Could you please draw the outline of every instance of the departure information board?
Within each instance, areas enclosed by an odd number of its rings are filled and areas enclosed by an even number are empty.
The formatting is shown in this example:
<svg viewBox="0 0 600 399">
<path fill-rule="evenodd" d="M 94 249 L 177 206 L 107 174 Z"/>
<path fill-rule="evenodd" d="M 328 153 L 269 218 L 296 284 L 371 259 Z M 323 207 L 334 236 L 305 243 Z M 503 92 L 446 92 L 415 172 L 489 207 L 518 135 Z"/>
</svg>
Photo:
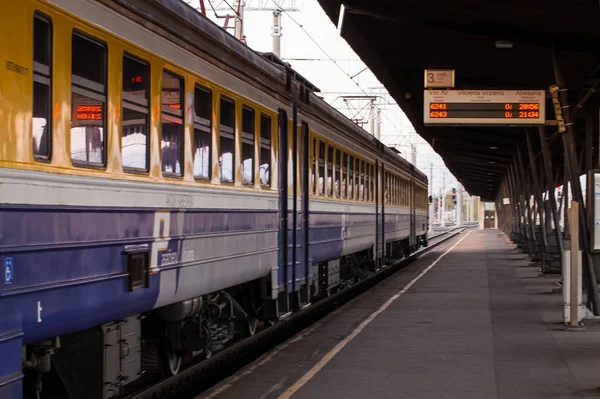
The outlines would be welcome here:
<svg viewBox="0 0 600 399">
<path fill-rule="evenodd" d="M 545 90 L 424 90 L 424 124 L 430 125 L 543 125 L 545 121 Z"/>
</svg>

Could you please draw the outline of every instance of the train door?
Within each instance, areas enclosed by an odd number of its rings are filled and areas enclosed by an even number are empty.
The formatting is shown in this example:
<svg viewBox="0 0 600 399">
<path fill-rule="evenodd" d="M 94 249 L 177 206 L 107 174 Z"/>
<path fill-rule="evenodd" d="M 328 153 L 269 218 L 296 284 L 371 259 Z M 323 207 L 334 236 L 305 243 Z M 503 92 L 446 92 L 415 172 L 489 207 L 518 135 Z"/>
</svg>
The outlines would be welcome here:
<svg viewBox="0 0 600 399">
<path fill-rule="evenodd" d="M 278 122 L 278 142 L 279 146 L 278 151 L 279 155 L 278 159 L 279 191 L 279 233 L 278 237 L 279 257 L 278 281 L 279 293 L 277 300 L 277 318 L 289 311 L 289 293 L 291 292 L 293 277 L 291 264 L 292 260 L 289 249 L 291 243 L 289 213 L 290 204 L 289 197 L 289 163 L 288 118 L 286 110 L 279 109 Z"/>
<path fill-rule="evenodd" d="M 385 214 L 386 210 L 385 208 L 387 197 L 387 192 L 388 188 L 386 182 L 386 173 L 385 166 L 382 162 L 380 173 L 380 188 L 381 186 L 380 195 L 381 212 L 380 215 L 380 227 L 381 225 L 380 234 L 381 238 L 380 245 L 380 252 L 381 256 L 382 266 L 386 264 L 386 249 L 385 230 L 386 226 L 385 219 Z"/>
<path fill-rule="evenodd" d="M 416 234 L 416 225 L 415 202 L 415 192 L 414 171 L 415 167 L 411 164 L 411 173 L 410 180 L 408 196 L 409 195 L 410 216 L 410 220 L 409 227 L 410 225 L 409 242 L 411 252 L 415 251 L 417 242 L 415 232 Z"/>
<path fill-rule="evenodd" d="M 301 145 L 301 195 L 301 223 L 299 235 L 300 235 L 300 244 L 298 249 L 301 253 L 299 266 L 302 278 L 302 283 L 300 287 L 300 304 L 301 306 L 309 302 L 312 294 L 311 288 L 313 285 L 313 273 L 312 260 L 310 259 L 309 244 L 309 207 L 310 203 L 309 196 L 310 185 L 309 178 L 309 126 L 307 122 L 302 122 L 300 139 Z"/>
<path fill-rule="evenodd" d="M 383 181 L 383 164 L 378 160 L 376 160 L 375 167 L 376 167 L 375 186 L 375 191 L 376 225 L 375 255 L 376 269 L 377 271 L 383 264 L 384 255 L 383 254 L 385 247 L 383 240 L 383 214 L 384 210 L 382 185 Z"/>
<path fill-rule="evenodd" d="M 291 126 L 289 123 L 286 110 L 279 110 L 279 152 L 280 156 L 279 171 L 279 210 L 280 214 L 279 255 L 279 286 L 283 285 L 283 289 L 278 298 L 278 311 L 280 315 L 296 310 L 309 301 L 309 292 L 312 281 L 312 274 L 308 259 L 308 163 L 308 125 L 304 123 L 298 130 L 297 111 L 294 104 Z"/>
</svg>

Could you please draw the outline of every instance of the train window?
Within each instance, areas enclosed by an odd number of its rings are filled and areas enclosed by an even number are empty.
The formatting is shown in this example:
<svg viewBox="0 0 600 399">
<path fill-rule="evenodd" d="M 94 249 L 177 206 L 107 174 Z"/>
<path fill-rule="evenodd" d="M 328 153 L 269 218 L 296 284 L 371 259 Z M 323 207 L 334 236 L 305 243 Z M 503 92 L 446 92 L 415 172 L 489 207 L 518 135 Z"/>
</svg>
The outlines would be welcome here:
<svg viewBox="0 0 600 399">
<path fill-rule="evenodd" d="M 254 184 L 254 155 L 255 119 L 255 111 L 245 106 L 242 110 L 242 184 L 249 185 Z"/>
<path fill-rule="evenodd" d="M 32 143 L 34 158 L 37 160 L 49 160 L 51 156 L 52 130 L 51 114 L 52 48 L 52 27 L 50 19 L 40 14 L 36 13 L 34 20 L 33 45 L 34 49 L 33 78 Z"/>
<path fill-rule="evenodd" d="M 122 122 L 122 135 L 121 140 L 123 169 L 136 171 L 148 171 L 148 165 L 149 152 L 148 139 L 149 109 L 149 64 L 125 54 L 123 57 L 123 66 L 122 99 L 123 103 Z"/>
<path fill-rule="evenodd" d="M 366 165 L 364 160 L 362 160 L 360 166 L 361 170 L 360 171 L 360 197 L 361 201 L 365 201 L 366 197 L 366 193 L 365 186 L 366 186 L 365 169 Z"/>
<path fill-rule="evenodd" d="M 72 163 L 81 166 L 105 166 L 105 122 L 106 88 L 107 52 L 105 44 L 95 39 L 89 38 L 78 32 L 73 32 L 72 37 L 72 116 L 70 132 L 71 138 L 70 142 Z"/>
<path fill-rule="evenodd" d="M 236 122 L 235 111 L 235 104 L 233 100 L 225 97 L 221 97 L 220 104 L 220 157 L 219 159 L 221 175 L 221 181 L 224 182 L 230 183 L 234 182 L 235 174 L 234 166 L 235 164 L 235 126 Z"/>
<path fill-rule="evenodd" d="M 360 200 L 360 166 L 361 162 L 360 159 L 356 158 L 355 161 L 355 170 L 354 183 L 355 181 L 354 190 L 354 199 L 356 200 Z"/>
<path fill-rule="evenodd" d="M 353 156 L 349 156 L 348 172 L 348 199 L 354 199 L 354 194 L 353 196 L 354 190 L 354 158 Z"/>
<path fill-rule="evenodd" d="M 260 184 L 263 186 L 270 186 L 270 178 L 271 156 L 271 139 L 272 125 L 271 118 L 268 116 L 263 114 L 261 118 L 260 154 Z M 313 183 L 314 181 L 314 175 L 313 177 Z"/>
<path fill-rule="evenodd" d="M 362 160 L 357 158 L 356 161 L 356 169 L 355 180 L 356 200 L 360 201 L 362 196 L 362 189 L 361 191 L 362 179 L 361 175 L 362 167 Z"/>
<path fill-rule="evenodd" d="M 364 187 L 364 193 L 365 191 L 364 198 L 367 203 L 370 199 L 370 194 L 369 190 L 370 186 L 370 164 L 365 162 L 364 167 L 365 167 L 364 174 L 365 178 Z"/>
<path fill-rule="evenodd" d="M 356 158 L 355 157 L 354 170 L 354 199 L 358 201 L 360 201 L 360 159 Z"/>
<path fill-rule="evenodd" d="M 398 205 L 402 205 L 401 198 L 401 188 L 403 180 L 404 179 L 399 178 L 398 181 L 398 187 L 397 192 L 398 198 L 397 203 Z"/>
<path fill-rule="evenodd" d="M 372 166 L 369 162 L 366 165 L 366 170 L 365 174 L 367 179 L 365 190 L 367 191 L 366 195 L 367 199 L 368 202 L 373 200 L 373 196 L 371 188 L 373 179 L 372 174 Z"/>
<path fill-rule="evenodd" d="M 375 201 L 375 188 L 374 190 L 376 176 L 375 175 L 375 165 L 371 164 L 370 170 L 371 178 L 369 181 L 371 183 L 369 186 L 369 191 L 370 193 L 369 198 L 371 199 L 371 203 Z"/>
<path fill-rule="evenodd" d="M 398 186 L 399 184 L 398 191 L 398 204 L 401 206 L 405 205 L 404 204 L 404 178 L 399 178 L 399 181 Z"/>
<path fill-rule="evenodd" d="M 344 152 L 343 154 L 342 169 L 342 198 L 346 199 L 347 197 L 347 193 L 348 171 L 348 154 Z"/>
<path fill-rule="evenodd" d="M 328 144 L 327 155 L 327 192 L 329 197 L 333 196 L 333 187 L 334 177 L 333 170 L 334 158 L 333 160 L 334 155 L 334 151 L 333 146 L 329 145 Z"/>
<path fill-rule="evenodd" d="M 341 150 L 338 148 L 336 148 L 335 153 L 335 196 L 336 198 L 340 198 L 341 194 L 340 171 L 340 165 L 342 160 L 341 157 Z"/>
<path fill-rule="evenodd" d="M 312 165 L 310 173 L 311 173 L 311 191 L 313 195 L 316 195 L 317 191 L 316 186 L 317 188 L 316 182 L 315 184 L 316 175 L 316 171 L 318 166 L 316 161 L 317 157 L 317 139 L 313 137 L 312 142 L 312 161 L 311 165 Z"/>
<path fill-rule="evenodd" d="M 386 173 L 385 176 L 385 204 L 387 204 L 389 205 L 390 192 L 389 187 L 389 182 L 390 178 L 389 174 Z"/>
<path fill-rule="evenodd" d="M 206 87 L 196 86 L 194 92 L 194 124 L 193 162 L 194 178 L 207 180 L 211 178 L 211 160 L 212 156 L 211 152 L 212 142 L 212 91 Z"/>
<path fill-rule="evenodd" d="M 319 187 L 319 195 L 323 196 L 325 192 L 325 186 L 324 188 L 325 180 L 325 171 L 324 167 L 325 157 L 325 144 L 323 141 L 319 141 L 318 164 Z"/>
<path fill-rule="evenodd" d="M 406 204 L 406 190 L 405 181 L 403 180 L 401 181 L 400 194 L 400 204 L 403 206 L 407 205 Z"/>
<path fill-rule="evenodd" d="M 165 175 L 176 176 L 181 176 L 183 173 L 183 159 L 184 149 L 183 132 L 184 128 L 183 121 L 183 79 L 171 72 L 163 69 L 162 78 L 162 90 L 161 113 L 162 135 L 161 147 L 162 149 L 162 170 Z"/>
</svg>

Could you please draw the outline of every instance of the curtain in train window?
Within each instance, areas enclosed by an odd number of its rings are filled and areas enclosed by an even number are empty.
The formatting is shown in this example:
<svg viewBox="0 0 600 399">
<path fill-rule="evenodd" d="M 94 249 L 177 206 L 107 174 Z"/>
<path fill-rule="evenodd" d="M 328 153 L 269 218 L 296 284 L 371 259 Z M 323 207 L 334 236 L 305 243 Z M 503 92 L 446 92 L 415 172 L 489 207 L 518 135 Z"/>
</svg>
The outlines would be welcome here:
<svg viewBox="0 0 600 399">
<path fill-rule="evenodd" d="M 344 152 L 343 154 L 342 169 L 342 198 L 346 199 L 348 196 L 347 192 L 348 188 L 348 165 L 349 161 L 348 158 L 348 154 Z"/>
<path fill-rule="evenodd" d="M 328 144 L 327 155 L 327 194 L 329 197 L 333 196 L 333 183 L 334 179 L 333 170 L 333 163 L 334 151 L 333 146 L 329 145 Z"/>
<path fill-rule="evenodd" d="M 335 196 L 336 198 L 340 198 L 341 194 L 341 187 L 340 178 L 341 180 L 340 173 L 341 173 L 340 169 L 340 165 L 342 161 L 341 152 L 340 148 L 336 148 L 335 153 Z"/>
<path fill-rule="evenodd" d="M 318 167 L 319 181 L 319 196 L 323 196 L 325 192 L 325 186 L 324 188 L 325 180 L 325 165 L 324 167 L 325 159 L 325 144 L 323 141 L 319 141 Z"/>
<path fill-rule="evenodd" d="M 355 167 L 354 162 L 354 158 L 353 156 L 349 156 L 349 162 L 348 169 L 349 173 L 348 182 L 348 198 L 352 200 L 353 198 L 354 200 L 354 173 Z"/>
<path fill-rule="evenodd" d="M 317 160 L 317 140 L 316 138 L 312 138 L 312 147 L 311 174 L 310 181 L 312 193 L 313 195 L 317 195 L 316 173 L 318 167 Z"/>
<path fill-rule="evenodd" d="M 209 180 L 212 175 L 212 151 L 212 90 L 201 86 L 196 86 L 194 93 L 194 113 L 193 162 L 194 178 L 204 180 Z"/>
<path fill-rule="evenodd" d="M 272 125 L 271 118 L 265 114 L 261 115 L 260 127 L 261 131 L 260 136 L 260 182 L 261 186 L 270 186 L 271 180 L 271 139 Z"/>
<path fill-rule="evenodd" d="M 254 184 L 254 152 L 255 144 L 254 146 L 255 132 L 255 111 L 247 106 L 242 109 L 242 184 L 246 185 L 250 185 Z"/>
<path fill-rule="evenodd" d="M 234 182 L 235 175 L 235 171 L 234 167 L 235 163 L 235 104 L 233 100 L 223 97 L 221 98 L 220 123 L 220 159 L 219 157 L 221 176 L 221 181 L 230 183 Z"/>
</svg>

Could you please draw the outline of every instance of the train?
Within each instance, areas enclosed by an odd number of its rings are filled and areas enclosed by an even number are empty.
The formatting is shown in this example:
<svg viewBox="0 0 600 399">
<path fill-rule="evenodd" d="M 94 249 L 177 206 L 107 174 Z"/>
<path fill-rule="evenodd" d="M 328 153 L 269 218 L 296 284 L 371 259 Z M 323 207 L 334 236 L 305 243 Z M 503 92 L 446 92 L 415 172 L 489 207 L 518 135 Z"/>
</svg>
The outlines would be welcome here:
<svg viewBox="0 0 600 399">
<path fill-rule="evenodd" d="M 0 74 L 0 264 L 3 279 L 0 290 L 0 398 L 116 398 L 144 373 L 141 360 L 145 351 L 154 350 L 164 376 L 178 374 L 184 355 L 205 359 L 235 340 L 255 334 L 258 326 L 270 326 L 387 266 L 389 259 L 399 259 L 427 246 L 428 211 L 427 176 L 319 97 L 319 89 L 274 54 L 255 52 L 181 0 L 22 0 L 18 2 L 3 0 L 0 51 L 4 58 Z"/>
</svg>

